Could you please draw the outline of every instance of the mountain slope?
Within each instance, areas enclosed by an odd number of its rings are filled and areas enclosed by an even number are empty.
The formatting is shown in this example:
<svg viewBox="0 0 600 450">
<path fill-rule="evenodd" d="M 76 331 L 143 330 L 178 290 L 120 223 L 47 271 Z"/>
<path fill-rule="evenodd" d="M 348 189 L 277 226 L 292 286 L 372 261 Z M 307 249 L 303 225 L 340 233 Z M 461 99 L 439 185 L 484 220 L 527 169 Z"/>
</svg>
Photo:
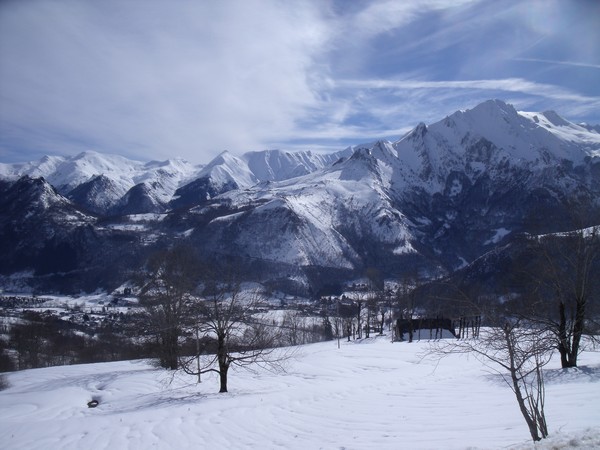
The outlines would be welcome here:
<svg viewBox="0 0 600 450">
<path fill-rule="evenodd" d="M 124 186 L 115 182 L 114 180 L 104 175 L 96 175 L 72 189 L 68 194 L 68 198 L 74 203 L 83 207 L 96 214 L 106 214 L 113 206 L 117 202 L 125 195 Z"/>
<path fill-rule="evenodd" d="M 569 122 L 552 112 L 539 113 L 517 112 L 512 106 L 494 99 L 469 110 L 457 112 L 429 126 L 420 124 L 396 142 L 379 141 L 326 156 L 307 152 L 291 154 L 277 151 L 253 152 L 238 157 L 224 152 L 199 171 L 190 183 L 182 182 L 184 169 L 167 169 L 175 163 L 149 163 L 141 173 L 153 173 L 129 188 L 109 213 L 120 215 L 165 211 L 168 200 L 168 213 L 144 217 L 144 226 L 132 226 L 127 215 L 111 219 L 110 226 L 92 225 L 106 239 L 114 239 L 114 230 L 123 230 L 143 242 L 144 252 L 157 245 L 171 245 L 174 240 L 185 239 L 200 255 L 215 262 L 234 260 L 247 275 L 316 287 L 320 284 L 362 275 L 367 268 L 376 268 L 385 276 L 397 276 L 407 271 L 438 277 L 465 266 L 523 231 L 536 234 L 568 230 L 573 206 L 588 208 L 591 217 L 600 210 L 600 134 Z M 57 165 L 55 160 L 48 159 L 47 166 Z"/>
<path fill-rule="evenodd" d="M 91 231 L 94 218 L 79 211 L 65 198 L 59 194 L 42 178 L 24 177 L 13 183 L 4 181 L 0 181 L 0 210 L 4 211 L 0 218 L 0 250 L 3 255 L 0 265 L 0 273 L 16 272 L 33 268 L 39 275 L 55 271 L 62 272 L 75 269 L 78 263 L 77 256 L 79 250 L 74 243 L 81 235 Z"/>
<path fill-rule="evenodd" d="M 321 170 L 330 166 L 339 159 L 351 155 L 351 148 L 344 151 L 321 155 L 309 151 L 303 152 L 285 152 L 278 150 L 269 150 L 253 152 L 248 152 L 239 157 L 232 155 L 228 152 L 224 152 L 207 164 L 194 180 L 178 189 L 169 205 L 175 208 L 188 207 L 203 203 L 218 195 L 232 190 L 248 188 L 260 182 L 280 181 L 294 178 Z"/>
<path fill-rule="evenodd" d="M 25 176 L 15 181 L 0 180 L 0 254 L 0 281 L 2 286 L 13 286 L 15 282 L 21 288 L 39 290 L 45 292 L 68 292 L 93 291 L 100 287 L 109 289 L 118 286 L 131 268 L 138 267 L 144 255 L 142 240 L 140 234 L 116 227 L 108 228 L 99 223 L 97 217 L 76 207 L 70 200 L 61 195 L 42 178 L 32 178 Z"/>
<path fill-rule="evenodd" d="M 153 161 L 146 163 L 135 161 L 116 155 L 103 154 L 91 151 L 87 151 L 72 157 L 45 156 L 38 161 L 21 164 L 3 165 L 0 169 L 0 177 L 14 180 L 26 175 L 32 177 L 43 177 L 62 194 L 72 199 L 77 205 L 99 214 L 115 213 L 128 200 L 123 198 L 128 191 L 140 183 L 147 183 L 153 191 L 152 209 L 144 212 L 153 212 L 157 204 L 163 208 L 170 200 L 178 187 L 193 177 L 202 169 L 182 160 Z"/>
<path fill-rule="evenodd" d="M 452 270 L 463 266 L 516 233 L 524 231 L 550 231 L 564 228 L 570 202 L 574 199 L 596 206 L 600 194 L 600 139 L 549 112 L 539 116 L 529 113 L 519 113 L 511 106 L 499 101 L 490 101 L 464 112 L 459 112 L 431 126 L 419 125 L 398 142 L 380 142 L 356 148 L 351 157 L 323 170 L 287 181 L 260 184 L 218 196 L 206 207 L 193 210 L 194 214 L 212 219 L 196 227 L 192 238 L 209 251 L 243 256 L 249 260 L 276 261 L 290 265 L 331 267 L 336 269 L 361 270 L 373 265 L 391 275 L 410 266 L 426 270 L 431 274 Z"/>
<path fill-rule="evenodd" d="M 168 206 L 178 208 L 195 205 L 229 190 L 249 187 L 261 181 L 279 181 L 307 174 L 327 167 L 340 158 L 351 154 L 351 148 L 344 151 L 328 154 L 320 154 L 309 152 L 286 152 L 278 150 L 269 150 L 245 153 L 239 158 L 225 151 L 205 166 L 194 166 L 183 160 L 152 161 L 148 163 L 130 160 L 120 156 L 87 151 L 72 157 L 45 156 L 38 161 L 19 164 L 0 164 L 0 178 L 15 180 L 23 176 L 43 177 L 62 194 L 67 196 L 78 205 L 97 214 L 112 214 L 150 213 L 166 210 Z"/>
</svg>

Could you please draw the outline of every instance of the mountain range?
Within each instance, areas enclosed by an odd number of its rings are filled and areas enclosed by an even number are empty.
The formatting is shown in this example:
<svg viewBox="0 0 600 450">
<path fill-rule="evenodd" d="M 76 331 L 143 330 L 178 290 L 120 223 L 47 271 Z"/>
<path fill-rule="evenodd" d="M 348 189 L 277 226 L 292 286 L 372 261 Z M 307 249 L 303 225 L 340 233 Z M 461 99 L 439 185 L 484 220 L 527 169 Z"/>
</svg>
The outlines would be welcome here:
<svg viewBox="0 0 600 450">
<path fill-rule="evenodd" d="M 238 156 L 225 152 L 203 167 L 180 160 L 144 163 L 89 151 L 73 157 L 47 156 L 38 161 L 19 164 L 0 164 L 0 245 L 4 258 L 0 265 L 1 282 L 7 288 L 21 284 L 39 289 L 76 290 L 110 289 L 123 283 L 142 265 L 145 257 L 157 248 L 179 241 L 192 246 L 206 261 L 234 263 L 245 276 L 289 292 L 315 292 L 327 284 L 352 279 L 373 268 L 390 278 L 408 271 L 430 277 L 445 275 L 465 266 L 523 233 L 550 233 L 570 229 L 573 204 L 584 205 L 589 213 L 586 225 L 594 225 L 600 209 L 600 134 L 594 126 L 570 123 L 551 110 L 541 113 L 521 112 L 499 100 L 490 100 L 464 111 L 458 111 L 429 126 L 421 123 L 396 142 L 382 141 L 359 145 L 334 153 L 266 151 L 251 152 Z"/>
</svg>

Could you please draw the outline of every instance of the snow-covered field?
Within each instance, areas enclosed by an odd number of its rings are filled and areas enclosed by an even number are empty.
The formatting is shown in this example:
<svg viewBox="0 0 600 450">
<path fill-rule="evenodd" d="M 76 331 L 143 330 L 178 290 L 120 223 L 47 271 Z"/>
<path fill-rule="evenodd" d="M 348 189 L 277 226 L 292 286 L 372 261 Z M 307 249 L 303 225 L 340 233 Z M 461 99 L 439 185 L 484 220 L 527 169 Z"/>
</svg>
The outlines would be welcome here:
<svg viewBox="0 0 600 450">
<path fill-rule="evenodd" d="M 0 449 L 146 449 L 157 448 L 204 449 L 465 449 L 534 448 L 512 393 L 497 375 L 490 374 L 474 357 L 453 355 L 439 361 L 422 357 L 428 342 L 390 343 L 387 336 L 360 342 L 342 343 L 340 350 L 335 341 L 300 347 L 288 363 L 286 373 L 234 371 L 230 374 L 229 393 L 219 395 L 216 377 L 205 377 L 199 385 L 193 377 L 180 374 L 173 376 L 142 361 L 108 363 L 38 369 L 8 374 L 9 388 L 0 393 Z M 551 437 L 535 448 L 600 448 L 600 353 L 585 352 L 581 355 L 580 368 L 563 371 L 555 359 L 547 367 L 546 411 Z M 94 398 L 100 402 L 96 408 L 88 408 L 86 403 Z"/>
</svg>

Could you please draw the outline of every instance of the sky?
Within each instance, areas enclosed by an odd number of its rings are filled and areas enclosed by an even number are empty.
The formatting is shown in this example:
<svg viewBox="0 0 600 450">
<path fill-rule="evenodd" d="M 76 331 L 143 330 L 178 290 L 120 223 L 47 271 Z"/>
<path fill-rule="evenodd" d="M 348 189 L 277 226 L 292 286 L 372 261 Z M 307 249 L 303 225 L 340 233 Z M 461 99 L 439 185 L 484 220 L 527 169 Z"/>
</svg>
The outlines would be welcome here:
<svg viewBox="0 0 600 450">
<path fill-rule="evenodd" d="M 1 0 L 0 5 L 0 162 L 19 162 L 37 159 L 44 155 L 73 155 L 88 150 L 117 154 L 143 161 L 180 157 L 194 163 L 205 163 L 226 149 L 234 154 L 267 149 L 331 151 L 378 139 L 396 140 L 420 122 L 432 123 L 459 109 L 468 109 L 487 99 L 500 98 L 520 110 L 537 111 L 554 110 L 572 122 L 600 123 L 600 1 L 514 0 L 375 0 L 371 1 L 317 0 L 222 0 L 218 1 L 156 0 Z"/>
</svg>

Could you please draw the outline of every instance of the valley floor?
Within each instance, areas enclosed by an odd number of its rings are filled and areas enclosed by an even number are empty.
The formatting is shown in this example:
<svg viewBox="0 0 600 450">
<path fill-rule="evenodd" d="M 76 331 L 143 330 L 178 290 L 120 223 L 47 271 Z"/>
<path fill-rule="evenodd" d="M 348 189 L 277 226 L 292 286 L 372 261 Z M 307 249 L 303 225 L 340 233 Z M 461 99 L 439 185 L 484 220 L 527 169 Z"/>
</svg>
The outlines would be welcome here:
<svg viewBox="0 0 600 450">
<path fill-rule="evenodd" d="M 393 449 L 600 448 L 600 353 L 586 352 L 581 355 L 580 368 L 564 371 L 555 357 L 546 370 L 546 411 L 551 437 L 535 447 L 530 441 L 527 427 L 519 411 L 513 394 L 498 376 L 490 373 L 476 358 L 454 355 L 439 361 L 424 357 L 428 342 L 390 343 L 387 336 L 358 342 L 343 342 L 339 350 L 335 341 L 299 347 L 288 362 L 286 373 L 235 371 L 230 374 L 229 393 L 218 394 L 218 379 L 206 376 L 199 385 L 194 377 L 181 374 L 173 376 L 142 361 L 121 362 L 45 368 L 7 374 L 9 388 L 0 393 L 0 447 L 4 449 L 149 449 L 154 448 L 273 449 Z M 96 408 L 88 408 L 86 403 L 93 399 L 100 401 Z"/>
</svg>

